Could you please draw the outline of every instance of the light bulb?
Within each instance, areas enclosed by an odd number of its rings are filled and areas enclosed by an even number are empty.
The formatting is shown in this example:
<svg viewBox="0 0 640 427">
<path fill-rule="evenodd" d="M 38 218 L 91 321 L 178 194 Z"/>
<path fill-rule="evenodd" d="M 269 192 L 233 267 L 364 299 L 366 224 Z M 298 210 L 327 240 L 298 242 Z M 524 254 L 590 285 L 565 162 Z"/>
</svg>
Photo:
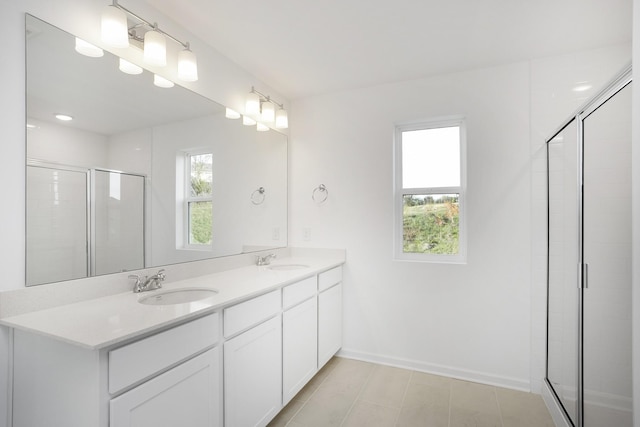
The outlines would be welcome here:
<svg viewBox="0 0 640 427">
<path fill-rule="evenodd" d="M 156 74 L 154 74 L 154 85 L 155 85 L 162 88 L 171 88 L 175 85 L 174 84 L 173 82 L 162 77 Z"/>
<path fill-rule="evenodd" d="M 155 30 L 147 31 L 144 37 L 144 61 L 151 65 L 162 67 L 166 66 L 166 41 L 164 35 Z"/>
<path fill-rule="evenodd" d="M 127 19 L 125 12 L 113 5 L 108 5 L 103 10 L 101 20 L 101 38 L 104 43 L 115 48 L 129 48 L 129 41 Z"/>
<path fill-rule="evenodd" d="M 275 112 L 274 105 L 270 102 L 266 101 L 268 102 L 263 102 L 261 108 L 261 117 L 262 121 L 269 123 L 273 122 L 275 118 Z"/>
<path fill-rule="evenodd" d="M 237 119 L 241 117 L 241 116 L 239 113 L 232 109 L 227 107 L 226 109 L 225 116 L 226 118 L 233 119 Z"/>
<path fill-rule="evenodd" d="M 188 48 L 183 50 L 178 53 L 178 78 L 184 81 L 189 82 L 193 82 L 198 80 L 197 60 L 195 54 Z"/>
<path fill-rule="evenodd" d="M 120 71 L 125 72 L 123 73 L 134 75 L 141 74 L 143 71 L 143 69 L 137 65 L 134 64 L 120 57 L 119 62 L 119 67 Z"/>
<path fill-rule="evenodd" d="M 269 127 L 262 123 L 258 122 L 257 121 L 257 125 L 256 130 L 260 132 L 268 131 L 269 129 Z"/>
<path fill-rule="evenodd" d="M 75 50 L 79 53 L 86 56 L 91 57 L 101 57 L 104 55 L 104 51 L 100 48 L 85 41 L 81 39 L 76 37 L 75 42 Z"/>
<path fill-rule="evenodd" d="M 245 107 L 245 114 L 252 115 L 258 115 L 260 112 L 260 100 L 258 94 L 251 92 L 247 97 Z"/>
<path fill-rule="evenodd" d="M 256 125 L 256 121 L 249 117 L 245 115 L 244 117 L 243 115 L 243 125 L 250 126 Z"/>
<path fill-rule="evenodd" d="M 278 129 L 284 129 L 288 128 L 288 115 L 285 109 L 280 108 L 282 109 L 277 110 L 275 114 L 275 127 Z"/>
</svg>

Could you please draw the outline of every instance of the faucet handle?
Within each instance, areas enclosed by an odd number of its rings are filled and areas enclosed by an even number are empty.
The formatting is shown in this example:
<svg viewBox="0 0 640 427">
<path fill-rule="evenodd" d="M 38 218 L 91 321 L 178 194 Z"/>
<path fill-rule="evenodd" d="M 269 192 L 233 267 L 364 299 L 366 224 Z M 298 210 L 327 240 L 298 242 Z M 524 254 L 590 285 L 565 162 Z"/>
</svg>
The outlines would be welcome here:
<svg viewBox="0 0 640 427">
<path fill-rule="evenodd" d="M 158 279 L 162 281 L 166 279 L 165 269 L 160 269 L 156 275 Z"/>
<path fill-rule="evenodd" d="M 141 277 L 138 275 L 132 274 L 128 276 L 128 279 L 133 280 L 135 280 L 133 291 L 135 293 L 141 292 L 143 283 Z"/>
</svg>

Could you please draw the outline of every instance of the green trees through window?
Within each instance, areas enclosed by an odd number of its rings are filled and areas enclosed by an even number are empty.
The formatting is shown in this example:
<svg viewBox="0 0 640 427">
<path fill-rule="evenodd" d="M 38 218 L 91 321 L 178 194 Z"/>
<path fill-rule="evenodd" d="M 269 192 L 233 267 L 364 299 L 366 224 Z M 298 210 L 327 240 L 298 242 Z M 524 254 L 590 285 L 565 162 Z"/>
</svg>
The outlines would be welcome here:
<svg viewBox="0 0 640 427">
<path fill-rule="evenodd" d="M 213 204 L 212 199 L 213 193 L 212 170 L 212 153 L 206 153 L 204 154 L 194 154 L 188 156 L 189 174 L 189 187 L 188 192 L 189 196 L 187 200 L 188 212 L 189 244 L 194 245 L 210 245 L 212 241 L 213 217 Z"/>
</svg>

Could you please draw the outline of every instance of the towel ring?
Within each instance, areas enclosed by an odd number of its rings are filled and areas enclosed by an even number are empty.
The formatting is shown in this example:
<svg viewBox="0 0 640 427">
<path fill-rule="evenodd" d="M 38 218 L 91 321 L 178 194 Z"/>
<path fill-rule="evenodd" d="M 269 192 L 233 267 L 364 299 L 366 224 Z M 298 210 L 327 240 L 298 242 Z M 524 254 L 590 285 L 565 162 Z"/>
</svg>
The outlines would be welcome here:
<svg viewBox="0 0 640 427">
<path fill-rule="evenodd" d="M 264 187 L 260 187 L 254 191 L 251 195 L 251 202 L 255 205 L 259 205 L 263 203 L 265 199 L 265 191 Z"/>
<path fill-rule="evenodd" d="M 328 196 L 328 191 L 325 185 L 321 184 L 313 190 L 312 195 L 312 199 L 315 203 L 320 204 L 324 203 L 327 200 Z"/>
</svg>

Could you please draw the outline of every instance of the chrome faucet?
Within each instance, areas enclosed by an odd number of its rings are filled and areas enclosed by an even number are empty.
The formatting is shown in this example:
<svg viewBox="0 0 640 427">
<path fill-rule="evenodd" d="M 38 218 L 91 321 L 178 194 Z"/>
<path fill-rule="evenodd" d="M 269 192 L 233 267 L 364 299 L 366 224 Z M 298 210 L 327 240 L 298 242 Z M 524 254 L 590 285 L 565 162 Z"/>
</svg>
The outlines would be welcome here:
<svg viewBox="0 0 640 427">
<path fill-rule="evenodd" d="M 157 289 L 161 288 L 161 282 L 165 280 L 164 269 L 160 269 L 157 273 L 149 277 L 145 276 L 143 280 L 139 275 L 129 275 L 128 278 L 134 280 L 135 280 L 133 291 L 134 293 L 138 293 Z"/>
<path fill-rule="evenodd" d="M 272 253 L 271 253 L 264 256 L 257 256 L 256 261 L 256 265 L 259 266 L 265 266 L 270 264 L 271 260 L 276 258 L 276 254 Z"/>
</svg>

